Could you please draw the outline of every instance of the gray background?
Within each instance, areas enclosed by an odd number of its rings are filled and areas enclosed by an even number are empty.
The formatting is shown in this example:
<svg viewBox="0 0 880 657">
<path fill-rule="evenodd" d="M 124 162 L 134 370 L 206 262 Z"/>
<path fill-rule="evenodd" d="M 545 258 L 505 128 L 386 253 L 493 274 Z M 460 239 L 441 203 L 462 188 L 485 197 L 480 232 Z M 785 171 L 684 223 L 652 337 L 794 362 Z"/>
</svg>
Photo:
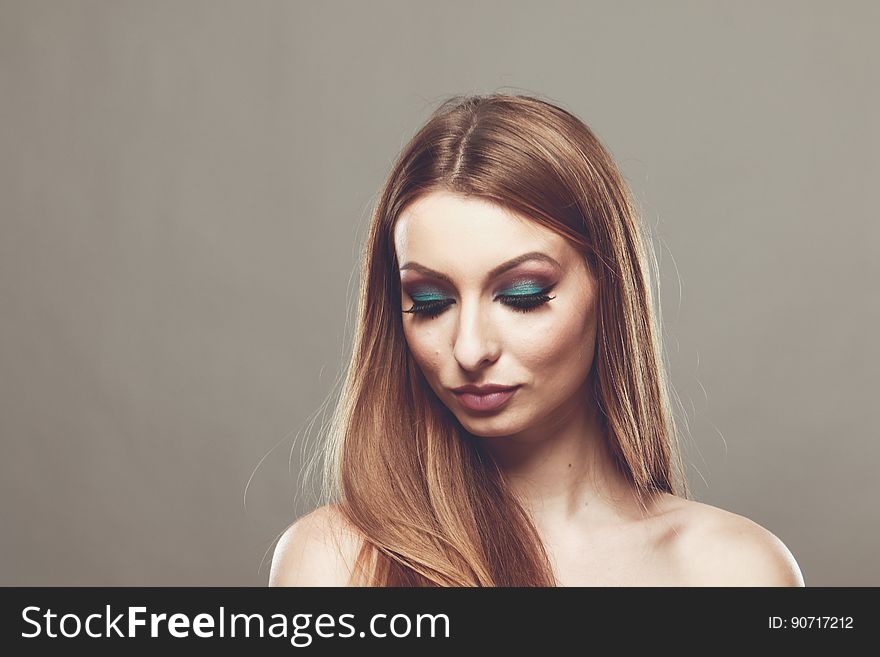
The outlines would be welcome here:
<svg viewBox="0 0 880 657">
<path fill-rule="evenodd" d="M 274 537 L 311 504 L 300 478 L 301 451 L 323 422 L 316 412 L 332 393 L 349 349 L 357 260 L 371 206 L 397 151 L 442 99 L 452 94 L 497 91 L 540 94 L 580 115 L 611 150 L 638 198 L 660 254 L 664 332 L 673 382 L 682 403 L 688 475 L 697 499 L 748 516 L 778 535 L 797 557 L 808 585 L 880 585 L 878 394 L 878 129 L 878 3 L 874 2 L 248 2 L 1 2 L 0 13 L 0 475 L 0 585 L 260 585 L 266 582 Z"/>
</svg>

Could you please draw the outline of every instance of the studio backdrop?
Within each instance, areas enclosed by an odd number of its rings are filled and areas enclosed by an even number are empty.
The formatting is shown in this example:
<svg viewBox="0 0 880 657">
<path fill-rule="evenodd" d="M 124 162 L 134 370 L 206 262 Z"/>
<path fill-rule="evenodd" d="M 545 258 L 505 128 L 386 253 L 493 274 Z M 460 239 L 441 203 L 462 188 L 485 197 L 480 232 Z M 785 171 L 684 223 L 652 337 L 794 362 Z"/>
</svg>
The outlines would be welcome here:
<svg viewBox="0 0 880 657">
<path fill-rule="evenodd" d="M 0 585 L 263 585 L 276 536 L 312 506 L 317 492 L 305 473 L 309 440 L 320 434 L 350 350 L 358 260 L 377 192 L 400 148 L 443 100 L 455 94 L 505 92 L 542 96 L 580 116 L 610 150 L 632 189 L 658 253 L 664 349 L 677 398 L 687 474 L 694 498 L 752 518 L 782 539 L 799 562 L 807 585 L 880 585 L 880 435 L 877 418 L 880 306 L 880 222 L 877 217 L 880 4 L 873 2 L 629 2 L 49 1 L 3 0 L 0 14 Z"/>
</svg>

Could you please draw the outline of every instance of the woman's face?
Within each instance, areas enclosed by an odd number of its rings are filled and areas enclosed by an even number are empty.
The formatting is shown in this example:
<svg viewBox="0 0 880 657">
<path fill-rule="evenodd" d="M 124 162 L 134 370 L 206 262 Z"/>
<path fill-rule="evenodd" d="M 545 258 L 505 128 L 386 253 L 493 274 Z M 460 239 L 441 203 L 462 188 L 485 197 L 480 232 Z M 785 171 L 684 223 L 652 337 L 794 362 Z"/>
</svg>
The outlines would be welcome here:
<svg viewBox="0 0 880 657">
<path fill-rule="evenodd" d="M 558 234 L 490 202 L 446 192 L 433 192 L 416 200 L 399 216 L 393 236 L 400 269 L 402 310 L 428 310 L 402 314 L 404 332 L 409 349 L 431 388 L 470 433 L 483 437 L 532 434 L 529 429 L 549 428 L 588 403 L 587 379 L 593 360 L 596 332 L 596 285 L 581 254 Z M 493 396 L 504 404 L 491 410 L 469 408 L 468 403 L 479 405 L 481 397 L 457 395 L 452 389 L 469 384 L 516 386 L 515 392 Z M 526 254 L 544 254 L 524 259 L 511 267 L 505 265 Z M 542 303 L 542 294 L 553 298 Z"/>
</svg>

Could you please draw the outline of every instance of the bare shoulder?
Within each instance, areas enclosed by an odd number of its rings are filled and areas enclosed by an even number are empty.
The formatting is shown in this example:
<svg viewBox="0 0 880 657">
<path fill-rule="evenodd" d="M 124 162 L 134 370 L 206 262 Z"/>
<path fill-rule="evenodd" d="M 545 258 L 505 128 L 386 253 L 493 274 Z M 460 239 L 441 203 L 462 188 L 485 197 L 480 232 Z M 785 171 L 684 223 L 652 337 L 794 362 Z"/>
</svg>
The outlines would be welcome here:
<svg viewBox="0 0 880 657">
<path fill-rule="evenodd" d="M 355 561 L 361 546 L 359 535 L 345 520 L 335 505 L 325 505 L 299 518 L 284 531 L 276 544 L 268 581 L 268 586 L 347 586 L 353 570 Z"/>
<path fill-rule="evenodd" d="M 668 504 L 668 516 L 674 519 L 675 539 L 668 544 L 678 572 L 682 574 L 687 586 L 804 586 L 804 579 L 795 558 L 785 544 L 770 531 L 746 517 L 700 502 L 678 498 Z"/>
</svg>

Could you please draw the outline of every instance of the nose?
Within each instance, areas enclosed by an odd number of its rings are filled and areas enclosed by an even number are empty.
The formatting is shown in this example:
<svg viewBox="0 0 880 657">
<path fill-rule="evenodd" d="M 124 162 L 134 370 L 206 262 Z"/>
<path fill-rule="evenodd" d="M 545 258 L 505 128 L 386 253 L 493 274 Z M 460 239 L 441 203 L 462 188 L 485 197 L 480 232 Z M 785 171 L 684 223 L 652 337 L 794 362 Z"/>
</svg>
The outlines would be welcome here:
<svg viewBox="0 0 880 657">
<path fill-rule="evenodd" d="M 500 352 L 500 346 L 496 338 L 491 322 L 490 313 L 480 309 L 477 302 L 469 304 L 461 303 L 456 338 L 453 352 L 456 360 L 464 370 L 474 372 L 498 359 Z"/>
</svg>

